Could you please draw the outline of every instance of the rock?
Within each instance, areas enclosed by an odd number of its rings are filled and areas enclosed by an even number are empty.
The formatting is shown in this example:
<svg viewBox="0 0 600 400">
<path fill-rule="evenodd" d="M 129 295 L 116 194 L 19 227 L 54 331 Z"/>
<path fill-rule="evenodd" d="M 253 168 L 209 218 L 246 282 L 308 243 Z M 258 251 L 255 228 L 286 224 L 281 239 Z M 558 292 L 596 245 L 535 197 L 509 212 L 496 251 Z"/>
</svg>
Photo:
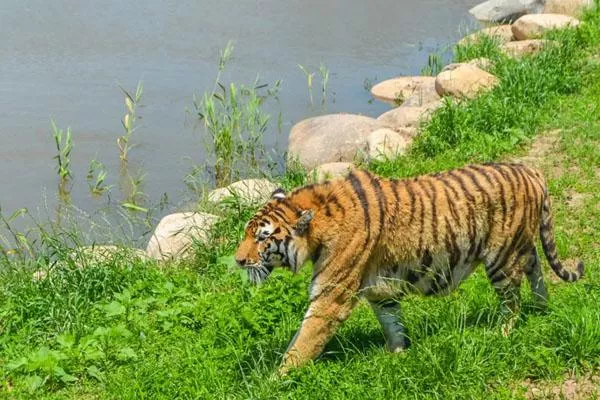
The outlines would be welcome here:
<svg viewBox="0 0 600 400">
<path fill-rule="evenodd" d="M 469 12 L 471 14 L 477 19 L 484 22 L 503 23 L 513 22 L 522 15 L 542 12 L 544 8 L 544 0 L 488 0 L 470 9 Z"/>
<path fill-rule="evenodd" d="M 235 182 L 226 187 L 216 189 L 210 192 L 208 196 L 209 201 L 216 203 L 220 202 L 225 199 L 231 197 L 238 197 L 242 202 L 254 204 L 263 203 L 267 202 L 274 190 L 278 189 L 278 186 L 266 179 L 247 179 Z"/>
<path fill-rule="evenodd" d="M 440 101 L 440 97 L 435 89 L 435 77 L 428 77 L 427 83 L 422 85 L 409 96 L 405 98 L 404 103 L 403 101 L 402 106 L 419 107 L 432 104 Z"/>
<path fill-rule="evenodd" d="M 451 70 L 442 72 L 436 77 L 436 89 L 441 96 L 451 96 L 459 98 L 474 98 L 482 91 L 489 90 L 496 86 L 499 82 L 498 78 L 491 74 L 475 66 L 468 64 L 463 64 Z"/>
<path fill-rule="evenodd" d="M 48 275 L 48 272 L 45 270 L 37 270 L 39 271 L 35 271 L 32 275 L 32 279 L 35 283 L 36 282 L 46 279 Z"/>
<path fill-rule="evenodd" d="M 383 123 L 372 118 L 350 114 L 330 114 L 307 119 L 300 122 L 293 126 L 289 136 L 288 159 L 296 158 L 304 168 L 311 169 L 321 164 L 332 162 L 352 162 L 357 153 L 365 149 L 367 135 L 375 130 L 386 127 Z"/>
<path fill-rule="evenodd" d="M 367 139 L 368 155 L 369 159 L 374 160 L 383 160 L 395 158 L 405 153 L 408 146 L 412 141 L 412 135 L 408 134 L 404 134 L 387 128 L 383 128 L 370 133 Z"/>
<path fill-rule="evenodd" d="M 594 0 L 546 0 L 545 6 L 543 12 L 544 13 L 548 13 L 561 14 L 568 15 L 576 17 L 580 16 L 586 8 L 590 8 L 594 6 Z"/>
<path fill-rule="evenodd" d="M 542 39 L 531 39 L 529 40 L 517 41 L 504 44 L 500 48 L 503 53 L 511 57 L 518 58 L 522 56 L 536 53 L 540 51 L 543 47 L 548 45 L 550 41 Z"/>
<path fill-rule="evenodd" d="M 423 106 L 401 106 L 386 112 L 379 116 L 377 120 L 388 127 L 390 127 L 395 130 L 399 130 L 407 127 L 416 129 L 420 123 L 428 120 L 432 112 L 441 105 L 441 99 L 436 102 L 427 104 Z"/>
<path fill-rule="evenodd" d="M 481 69 L 486 70 L 490 69 L 493 65 L 493 63 L 490 59 L 486 58 L 477 58 L 464 63 L 452 63 L 447 65 L 443 68 L 441 72 L 451 71 L 465 64 L 471 65 Z"/>
<path fill-rule="evenodd" d="M 208 232 L 218 220 L 217 216 L 204 213 L 178 213 L 167 215 L 160 221 L 153 234 L 147 246 L 146 251 L 147 256 L 153 259 L 164 261 L 177 258 L 186 258 L 192 255 L 191 246 L 194 241 L 206 242 L 208 238 Z"/>
<path fill-rule="evenodd" d="M 328 163 L 320 165 L 315 168 L 309 172 L 309 177 L 314 177 L 315 182 L 322 182 L 330 179 L 334 179 L 344 177 L 348 175 L 350 171 L 354 168 L 354 164 L 347 162 L 335 162 L 333 163 Z"/>
<path fill-rule="evenodd" d="M 501 25 L 493 26 L 473 33 L 465 37 L 457 43 L 462 46 L 476 44 L 485 36 L 490 37 L 500 44 L 506 43 L 514 40 L 514 38 L 512 30 L 512 26 L 509 24 L 505 24 Z"/>
<path fill-rule="evenodd" d="M 374 85 L 371 89 L 371 93 L 374 98 L 395 106 L 403 104 L 406 99 L 416 94 L 427 92 L 428 88 L 433 91 L 435 78 L 427 76 L 416 76 L 412 77 L 399 77 L 387 80 Z"/>
<path fill-rule="evenodd" d="M 580 22 L 575 18 L 570 16 L 558 14 L 539 14 L 535 15 L 524 15 L 512 24 L 512 32 L 517 40 L 524 40 L 537 38 L 541 36 L 546 32 L 553 29 L 558 29 L 577 26 Z"/>
</svg>

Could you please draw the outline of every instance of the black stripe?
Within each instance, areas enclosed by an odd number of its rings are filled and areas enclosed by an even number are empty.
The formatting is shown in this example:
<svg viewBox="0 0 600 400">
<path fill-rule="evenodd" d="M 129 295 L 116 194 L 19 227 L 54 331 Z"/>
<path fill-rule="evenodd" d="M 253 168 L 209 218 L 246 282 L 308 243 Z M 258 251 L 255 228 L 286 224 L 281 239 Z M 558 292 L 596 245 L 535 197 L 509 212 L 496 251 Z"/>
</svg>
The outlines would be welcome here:
<svg viewBox="0 0 600 400">
<path fill-rule="evenodd" d="M 315 250 L 311 258 L 313 264 L 317 263 L 317 262 L 321 256 L 323 248 L 323 244 L 319 244 Z"/>
<path fill-rule="evenodd" d="M 438 235 L 437 204 L 437 191 L 433 182 L 429 181 L 432 191 L 431 213 L 432 215 L 432 232 L 434 244 L 438 244 Z"/>
<path fill-rule="evenodd" d="M 489 185 L 494 188 L 498 188 L 500 192 L 500 199 L 502 211 L 502 226 L 504 226 L 506 220 L 507 214 L 506 194 L 504 187 L 504 182 L 499 180 L 496 174 L 498 171 L 492 168 L 488 171 L 485 167 L 473 166 L 471 167 L 478 170 L 485 176 L 488 181 Z M 487 173 L 493 171 L 495 171 L 490 175 Z"/>
<path fill-rule="evenodd" d="M 362 206 L 365 220 L 365 227 L 367 231 L 367 242 L 370 238 L 370 223 L 369 208 L 369 204 L 367 200 L 366 194 L 360 181 L 353 171 L 349 176 L 349 179 L 356 194 Z"/>
<path fill-rule="evenodd" d="M 370 180 L 370 183 L 373 185 L 379 208 L 379 226 L 378 233 L 377 237 L 380 238 L 381 234 L 384 227 L 385 209 L 386 197 L 382 190 L 381 185 L 379 181 L 375 176 L 371 174 L 367 174 Z"/>
<path fill-rule="evenodd" d="M 410 207 L 410 211 L 409 224 L 410 224 L 414 221 L 416 204 L 415 203 L 415 194 L 411 186 L 411 182 L 406 181 L 408 182 L 405 182 L 405 187 L 409 196 Z"/>
<path fill-rule="evenodd" d="M 330 195 L 329 198 L 329 202 L 333 204 L 342 214 L 343 217 L 345 215 L 345 211 L 344 207 L 340 204 L 338 199 L 337 196 L 333 195 Z"/>
</svg>

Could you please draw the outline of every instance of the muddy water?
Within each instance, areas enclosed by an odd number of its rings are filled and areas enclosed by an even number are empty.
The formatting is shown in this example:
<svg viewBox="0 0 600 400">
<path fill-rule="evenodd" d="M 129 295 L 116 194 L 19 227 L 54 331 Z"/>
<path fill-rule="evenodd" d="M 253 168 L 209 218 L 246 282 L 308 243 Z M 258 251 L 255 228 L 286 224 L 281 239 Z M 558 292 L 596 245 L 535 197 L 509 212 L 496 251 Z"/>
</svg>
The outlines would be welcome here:
<svg viewBox="0 0 600 400">
<path fill-rule="evenodd" d="M 131 164 L 146 172 L 144 191 L 154 202 L 165 192 L 173 204 L 186 197 L 182 179 L 192 165 L 204 161 L 200 133 L 184 110 L 192 104 L 192 95 L 212 88 L 219 51 L 230 39 L 235 41 L 234 57 L 223 78 L 239 82 L 251 82 L 258 73 L 264 83 L 282 79 L 280 101 L 270 112 L 282 111 L 283 133 L 279 146 L 285 148 L 287 131 L 299 119 L 326 112 L 356 112 L 376 117 L 388 107 L 369 100 L 370 96 L 363 86 L 365 81 L 377 81 L 397 75 L 418 73 L 426 62 L 428 54 L 460 38 L 460 31 L 476 25 L 466 12 L 478 0 L 327 0 L 241 0 L 99 1 L 83 0 L 1 0 L 0 8 L 0 204 L 5 214 L 21 207 L 34 208 L 41 204 L 44 192 L 50 205 L 56 200 L 55 148 L 50 133 L 50 119 L 54 118 L 60 127 L 70 127 L 73 133 L 73 203 L 85 209 L 93 209 L 100 201 L 90 198 L 85 180 L 89 161 L 94 157 L 107 165 L 109 183 L 117 183 L 119 164 L 116 137 L 122 133 L 120 118 L 124 112 L 123 97 L 118 85 L 133 89 L 139 80 L 143 80 L 145 89 L 139 113 L 142 119 L 133 139 L 138 145 L 130 152 Z M 330 70 L 327 110 L 309 105 L 306 79 L 297 64 L 316 70 L 321 62 Z M 275 123 L 267 139 L 270 146 L 275 146 Z M 120 200 L 119 190 L 113 189 L 113 199 Z M 315 103 L 321 99 L 315 87 Z"/>
</svg>

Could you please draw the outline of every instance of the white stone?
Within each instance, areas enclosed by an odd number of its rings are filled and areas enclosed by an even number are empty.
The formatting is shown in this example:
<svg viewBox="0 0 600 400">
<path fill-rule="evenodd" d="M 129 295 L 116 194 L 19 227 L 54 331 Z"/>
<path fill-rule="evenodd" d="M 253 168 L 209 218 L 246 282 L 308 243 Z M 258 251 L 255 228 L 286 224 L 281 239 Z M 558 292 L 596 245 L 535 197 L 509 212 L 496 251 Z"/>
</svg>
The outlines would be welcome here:
<svg viewBox="0 0 600 400">
<path fill-rule="evenodd" d="M 568 15 L 576 17 L 580 16 L 586 8 L 592 8 L 594 5 L 594 0 L 546 0 L 544 8 L 543 13 L 551 13 Z"/>
<path fill-rule="evenodd" d="M 315 182 L 323 182 L 330 179 L 334 179 L 344 177 L 348 175 L 351 170 L 355 168 L 354 164 L 347 162 L 336 162 L 332 163 L 328 163 L 320 165 L 315 168 L 309 172 L 308 176 L 310 178 L 314 177 Z"/>
<path fill-rule="evenodd" d="M 366 137 L 373 131 L 385 127 L 380 121 L 364 116 L 349 114 L 330 114 L 303 120 L 292 127 L 289 138 L 288 153 L 288 160 L 295 159 L 305 168 L 309 170 L 321 164 L 332 162 L 352 162 L 357 154 L 366 149 Z"/>
<path fill-rule="evenodd" d="M 219 218 L 214 215 L 203 213 L 176 213 L 165 216 L 159 223 L 150 239 L 146 249 L 146 254 L 153 259 L 164 261 L 171 259 L 186 258 L 192 255 L 191 247 L 194 241 L 207 242 L 209 231 Z"/>
<path fill-rule="evenodd" d="M 243 202 L 253 204 L 264 203 L 269 200 L 271 195 L 278 187 L 277 185 L 266 179 L 248 179 L 235 182 L 226 187 L 216 189 L 210 192 L 208 197 L 209 201 L 216 203 L 220 202 L 229 197 L 237 197 Z"/>
<path fill-rule="evenodd" d="M 579 24 L 579 20 L 570 16 L 558 14 L 532 14 L 523 16 L 513 23 L 512 28 L 513 34 L 517 40 L 523 40 L 539 38 L 546 32 L 553 29 L 560 29 L 570 27 L 575 27 Z"/>
<path fill-rule="evenodd" d="M 433 111 L 441 105 L 441 100 L 437 101 L 437 102 L 415 107 L 409 106 L 401 106 L 384 113 L 377 118 L 381 123 L 395 130 L 398 130 L 402 128 L 416 128 L 423 122 L 427 121 L 430 117 Z"/>
<path fill-rule="evenodd" d="M 528 40 L 516 41 L 504 44 L 500 48 L 503 53 L 511 57 L 519 58 L 525 55 L 535 54 L 551 43 L 552 42 L 544 39 L 532 39 Z"/>
<path fill-rule="evenodd" d="M 441 96 L 450 96 L 458 98 L 475 98 L 481 91 L 489 90 L 496 86 L 499 82 L 498 78 L 491 74 L 473 65 L 467 64 L 463 64 L 453 69 L 442 72 L 436 77 L 436 89 Z"/>
<path fill-rule="evenodd" d="M 473 33 L 465 37 L 458 42 L 459 45 L 471 45 L 476 44 L 480 41 L 482 37 L 489 37 L 501 44 L 509 42 L 514 40 L 514 36 L 512 30 L 512 26 L 509 24 L 505 24 L 503 25 L 499 25 L 486 28 Z"/>
<path fill-rule="evenodd" d="M 383 81 L 373 86 L 371 90 L 372 96 L 377 99 L 396 106 L 403 104 L 406 99 L 412 96 L 426 93 L 431 91 L 434 87 L 435 78 L 427 76 L 413 76 L 409 77 L 399 77 Z"/>
<path fill-rule="evenodd" d="M 373 132 L 367 137 L 368 151 L 368 157 L 372 160 L 383 160 L 395 158 L 405 153 L 408 146 L 412 142 L 412 137 L 407 134 L 403 134 L 387 128 L 383 128 Z"/>
</svg>

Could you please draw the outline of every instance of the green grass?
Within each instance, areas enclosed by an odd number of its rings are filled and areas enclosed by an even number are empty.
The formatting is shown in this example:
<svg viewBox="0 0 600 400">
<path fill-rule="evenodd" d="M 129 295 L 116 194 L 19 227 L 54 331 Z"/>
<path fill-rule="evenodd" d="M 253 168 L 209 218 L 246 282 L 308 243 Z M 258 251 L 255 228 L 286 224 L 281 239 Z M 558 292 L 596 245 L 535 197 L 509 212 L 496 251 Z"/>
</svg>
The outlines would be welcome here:
<svg viewBox="0 0 600 400">
<path fill-rule="evenodd" d="M 259 398 L 454 399 L 476 398 L 507 399 L 522 396 L 521 382 L 527 379 L 560 382 L 566 374 L 584 374 L 600 369 L 600 218 L 600 101 L 600 62 L 587 59 L 600 45 L 600 12 L 586 16 L 587 23 L 578 32 L 555 34 L 562 47 L 519 62 L 498 57 L 494 72 L 502 79 L 499 88 L 471 102 L 446 106 L 437 112 L 407 157 L 368 166 L 385 176 L 403 176 L 444 169 L 476 160 L 498 159 L 523 154 L 536 134 L 560 128 L 558 147 L 537 160 L 548 177 L 554 204 L 557 246 L 563 258 L 581 258 L 587 263 L 586 278 L 574 284 L 546 280 L 550 291 L 549 310 L 543 314 L 533 311 L 529 287 L 524 283 L 524 313 L 518 327 L 509 338 L 501 336 L 497 298 L 481 270 L 470 278 L 451 296 L 440 298 L 411 297 L 404 302 L 405 321 L 414 345 L 404 354 L 387 354 L 378 323 L 367 305 L 360 304 L 316 362 L 278 381 L 271 378 L 306 309 L 309 267 L 296 276 L 278 271 L 260 288 L 253 287 L 227 262 L 242 234 L 244 224 L 254 210 L 232 203 L 223 212 L 224 218 L 214 230 L 210 246 L 196 244 L 196 259 L 160 269 L 151 263 L 122 256 L 80 269 L 68 258 L 68 245 L 59 237 L 47 238 L 46 245 L 27 260 L 0 259 L 0 398 L 89 399 Z M 303 183 L 307 175 L 295 169 L 282 180 L 287 188 Z M 33 271 L 51 269 L 46 280 L 32 281 Z M 581 195 L 580 205 L 568 202 L 575 192 Z M 469 50 L 474 57 L 480 54 L 478 49 Z"/>
</svg>

